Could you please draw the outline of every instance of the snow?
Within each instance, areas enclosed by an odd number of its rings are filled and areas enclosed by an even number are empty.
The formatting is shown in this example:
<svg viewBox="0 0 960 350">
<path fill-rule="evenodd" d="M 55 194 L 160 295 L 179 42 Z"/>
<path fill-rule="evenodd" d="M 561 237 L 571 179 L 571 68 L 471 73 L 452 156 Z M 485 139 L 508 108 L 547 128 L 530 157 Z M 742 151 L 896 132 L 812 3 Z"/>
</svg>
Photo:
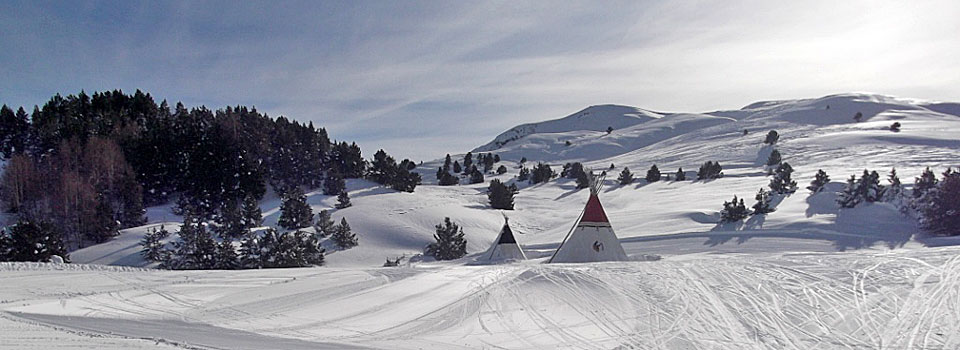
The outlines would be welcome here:
<svg viewBox="0 0 960 350">
<path fill-rule="evenodd" d="M 960 239 L 924 237 L 914 220 L 889 203 L 863 204 L 853 209 L 838 209 L 835 194 L 848 176 L 875 169 L 884 177 L 894 166 L 907 188 L 926 166 L 938 171 L 960 165 L 960 104 L 857 93 L 798 100 L 758 102 L 739 110 L 702 113 L 655 113 L 628 106 L 595 106 L 561 119 L 515 127 L 475 150 L 499 154 L 510 172 L 484 177 L 515 184 L 520 158 L 550 163 L 557 172 L 562 163 L 576 161 L 609 174 L 599 198 L 631 262 L 543 265 L 564 238 L 588 200 L 589 190 L 578 190 L 570 178 L 537 185 L 521 184 L 509 222 L 529 261 L 479 266 L 472 263 L 491 247 L 502 227 L 501 211 L 488 208 L 485 184 L 438 187 L 434 175 L 442 159 L 417 167 L 425 182 L 412 193 L 399 193 L 365 180 L 346 181 L 353 207 L 335 210 L 336 197 L 314 192 L 306 194 L 314 212 L 330 209 L 335 223 L 345 216 L 359 239 L 359 246 L 344 251 L 328 250 L 327 266 L 319 268 L 231 271 L 160 271 L 135 267 L 151 267 L 139 255 L 142 234 L 161 224 L 174 233 L 180 219 L 163 206 L 148 209 L 149 225 L 126 230 L 117 239 L 70 253 L 71 264 L 0 264 L 0 348 L 41 348 L 44 341 L 76 347 L 143 348 L 150 346 L 200 348 L 289 348 L 691 348 L 957 348 L 960 344 L 960 258 Z M 790 195 L 774 196 L 775 212 L 730 224 L 718 224 L 721 204 L 736 195 L 751 205 L 754 193 L 770 181 L 762 165 L 774 147 L 796 171 L 793 176 L 801 189 Z M 457 261 L 405 263 L 402 267 L 380 268 L 385 259 L 420 254 L 445 216 L 464 227 L 469 255 Z M 671 177 L 682 166 L 689 180 L 648 183 L 641 178 L 653 163 Z M 720 161 L 725 177 L 695 182 L 697 168 L 706 161 Z M 270 194 L 261 204 L 266 225 L 276 225 L 280 200 Z M 819 168 L 832 177 L 824 192 L 811 194 L 804 188 Z M 620 185 L 613 179 L 626 166 L 639 178 L 631 185 Z M 773 147 L 761 144 L 768 130 L 777 129 L 781 140 Z M 903 125 L 899 134 L 887 130 L 895 120 Z M 863 123 L 852 121 L 856 112 L 864 113 Z"/>
</svg>

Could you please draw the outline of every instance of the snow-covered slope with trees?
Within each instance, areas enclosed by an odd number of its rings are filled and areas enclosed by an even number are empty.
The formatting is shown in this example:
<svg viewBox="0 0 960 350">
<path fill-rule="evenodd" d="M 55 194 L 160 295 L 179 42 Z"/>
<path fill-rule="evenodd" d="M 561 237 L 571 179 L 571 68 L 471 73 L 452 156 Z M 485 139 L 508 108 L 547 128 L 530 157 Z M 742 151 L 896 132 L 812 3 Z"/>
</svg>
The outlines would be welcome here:
<svg viewBox="0 0 960 350">
<path fill-rule="evenodd" d="M 393 347 L 504 348 L 955 348 L 958 344 L 957 249 L 952 239 L 926 236 L 911 212 L 892 200 L 841 208 L 836 201 L 846 179 L 867 169 L 880 173 L 882 185 L 894 167 L 908 192 L 926 166 L 938 173 L 960 166 L 960 122 L 958 105 L 868 94 L 841 94 L 812 99 L 758 102 L 738 110 L 701 113 L 654 113 L 627 106 L 595 106 L 561 119 L 515 127 L 473 151 L 499 155 L 506 174 L 486 174 L 483 183 L 439 187 L 435 176 L 444 159 L 426 162 L 415 168 L 425 182 L 412 193 L 398 192 L 364 179 L 346 181 L 353 207 L 335 210 L 336 196 L 306 193 L 313 211 L 331 210 L 335 223 L 345 216 L 359 239 L 359 246 L 340 251 L 327 243 L 326 268 L 203 272 L 140 271 L 104 268 L 82 273 L 54 265 L 0 265 L 0 277 L 15 284 L 0 285 L 0 333 L 12 334 L 21 329 L 68 342 L 60 330 L 106 337 L 104 347 L 130 340 L 158 339 L 158 345 L 181 344 L 192 347 L 245 348 L 281 341 L 284 348 Z M 539 162 L 549 163 L 557 173 L 569 161 L 609 174 L 599 195 L 611 223 L 633 262 L 581 265 L 541 265 L 573 225 L 590 193 L 565 177 L 534 185 L 516 179 L 520 169 Z M 720 224 L 722 204 L 736 195 L 752 206 L 754 195 L 771 182 L 766 161 L 775 148 L 792 167 L 798 191 L 773 197 L 774 212 Z M 378 268 L 387 259 L 420 254 L 446 216 L 461 225 L 466 236 L 468 257 L 450 262 L 406 262 L 402 268 Z M 125 230 L 117 240 L 72 252 L 73 263 L 149 266 L 138 254 L 137 243 L 148 227 Z M 530 261 L 505 265 L 481 265 L 473 261 L 492 244 L 503 223 L 502 213 L 509 216 L 512 229 Z M 491 210 L 485 192 L 492 178 L 520 187 L 514 211 Z M 280 201 L 270 193 L 260 204 L 266 227 L 277 225 Z M 721 163 L 724 177 L 697 181 L 697 169 L 707 160 Z M 150 224 L 179 222 L 167 206 L 150 208 Z M 832 178 L 823 191 L 813 194 L 805 188 L 821 168 Z M 614 178 L 627 167 L 638 179 L 623 186 Z M 664 179 L 648 183 L 643 177 L 655 163 Z M 780 139 L 772 145 L 763 143 L 769 130 L 777 130 Z M 15 347 L 37 346 L 28 339 L 15 337 Z M 687 180 L 674 180 L 681 167 Z M 451 156 L 462 163 L 463 153 Z"/>
</svg>

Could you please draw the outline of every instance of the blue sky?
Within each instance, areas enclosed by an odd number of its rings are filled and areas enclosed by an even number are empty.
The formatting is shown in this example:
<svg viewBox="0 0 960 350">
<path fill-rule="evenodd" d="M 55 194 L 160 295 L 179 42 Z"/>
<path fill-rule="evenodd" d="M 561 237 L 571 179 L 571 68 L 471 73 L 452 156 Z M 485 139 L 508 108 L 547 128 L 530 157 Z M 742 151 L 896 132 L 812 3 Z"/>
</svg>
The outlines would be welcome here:
<svg viewBox="0 0 960 350">
<path fill-rule="evenodd" d="M 695 112 L 737 108 L 758 100 L 811 97 L 841 92 L 862 91 L 928 99 L 960 101 L 960 20 L 960 2 L 954 1 L 533 1 L 428 1 L 260 2 L 0 1 L 0 103 L 16 106 L 41 104 L 53 95 L 116 89 L 148 91 L 159 99 L 179 100 L 190 106 L 255 105 L 259 110 L 325 126 L 334 138 L 359 142 L 369 156 L 379 147 L 397 156 L 426 160 L 474 148 L 515 124 L 562 117 L 590 105 L 609 103 L 626 104 L 654 110 Z"/>
</svg>

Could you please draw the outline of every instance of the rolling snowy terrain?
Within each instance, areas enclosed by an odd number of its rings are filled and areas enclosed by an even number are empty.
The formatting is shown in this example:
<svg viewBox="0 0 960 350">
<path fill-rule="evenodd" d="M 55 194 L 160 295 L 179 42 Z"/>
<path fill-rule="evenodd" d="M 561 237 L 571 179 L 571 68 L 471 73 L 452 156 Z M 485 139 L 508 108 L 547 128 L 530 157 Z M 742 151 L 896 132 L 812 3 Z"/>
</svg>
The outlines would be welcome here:
<svg viewBox="0 0 960 350">
<path fill-rule="evenodd" d="M 960 105 L 865 94 L 841 94 L 814 99 L 758 102 L 739 110 L 702 113 L 663 113 L 623 106 L 593 106 L 561 119 L 514 127 L 473 151 L 498 153 L 510 171 L 474 185 L 436 186 L 435 174 L 443 158 L 418 166 L 425 182 L 412 193 L 396 192 L 364 180 L 347 181 L 353 207 L 332 211 L 335 221 L 345 216 L 359 238 L 359 246 L 345 251 L 328 248 L 327 267 L 246 271 L 154 271 L 139 255 L 139 242 L 146 231 L 162 223 L 174 232 L 180 220 L 165 207 L 150 208 L 148 226 L 126 230 L 115 240 L 71 253 L 72 265 L 0 263 L 0 348 L 45 348 L 49 342 L 75 347 L 125 348 L 168 347 L 199 348 L 663 348 L 957 348 L 960 344 L 960 250 L 951 239 L 925 237 L 913 219 L 891 203 L 874 203 L 841 210 L 834 200 L 845 179 L 868 168 L 885 176 L 894 166 L 907 188 L 926 166 L 938 172 L 960 165 Z M 514 182 L 524 156 L 527 168 L 542 160 L 559 172 L 561 164 L 576 161 L 609 174 L 599 196 L 613 227 L 634 262 L 554 265 L 539 264 L 557 247 L 583 208 L 589 191 L 576 189 L 573 180 L 561 179 L 533 186 L 521 182 L 515 210 L 505 212 L 530 261 L 515 264 L 479 265 L 472 261 L 490 246 L 503 223 L 501 211 L 490 209 L 485 192 L 490 179 Z M 774 199 L 776 211 L 734 224 L 718 224 L 721 204 L 736 195 L 751 204 L 754 194 L 770 182 L 763 164 L 775 147 L 793 167 L 800 191 Z M 409 263 L 399 268 L 379 268 L 385 259 L 418 254 L 433 239 L 434 227 L 446 217 L 462 225 L 470 254 L 458 261 Z M 654 163 L 666 175 L 684 169 L 688 180 L 647 183 L 641 178 Z M 695 182 L 697 168 L 706 161 L 720 161 L 725 177 Z M 820 168 L 832 178 L 825 191 L 812 195 L 804 188 Z M 279 200 L 270 196 L 261 203 L 266 225 L 276 226 Z M 316 192 L 307 194 L 314 211 L 333 208 L 337 198 Z M 622 187 L 613 179 L 626 166 L 639 180 Z M 781 136 L 776 146 L 763 145 L 765 134 L 774 128 Z M 888 129 L 894 121 L 903 125 L 898 133 Z M 859 111 L 864 121 L 852 120 Z"/>
</svg>

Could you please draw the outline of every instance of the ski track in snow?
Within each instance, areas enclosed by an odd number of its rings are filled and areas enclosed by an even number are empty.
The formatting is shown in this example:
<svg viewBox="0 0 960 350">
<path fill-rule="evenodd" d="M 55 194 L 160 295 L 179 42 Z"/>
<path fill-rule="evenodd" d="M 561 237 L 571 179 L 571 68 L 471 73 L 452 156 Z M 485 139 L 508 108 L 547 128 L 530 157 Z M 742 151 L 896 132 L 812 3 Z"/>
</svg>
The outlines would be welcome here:
<svg viewBox="0 0 960 350">
<path fill-rule="evenodd" d="M 835 253 L 690 254 L 652 262 L 543 265 L 531 262 L 511 265 L 473 266 L 433 264 L 391 269 L 301 269 L 195 272 L 141 271 L 119 269 L 63 270 L 1 264 L 0 276 L 21 285 L 0 288 L 0 331 L 5 338 L 29 327 L 48 327 L 41 339 L 60 341 L 65 337 L 87 337 L 114 345 L 121 339 L 152 339 L 160 346 L 247 348 L 251 345 L 290 340 L 289 347 L 454 348 L 530 348 L 813 349 L 952 349 L 960 345 L 960 248 L 952 247 Z M 64 289 L 97 287 L 75 295 L 51 293 L 43 288 L 54 280 Z M 167 322 L 172 330 L 162 337 L 149 333 Z M 12 337 L 16 344 L 32 345 L 37 338 Z M 234 336 L 210 339 L 213 328 Z"/>
</svg>

